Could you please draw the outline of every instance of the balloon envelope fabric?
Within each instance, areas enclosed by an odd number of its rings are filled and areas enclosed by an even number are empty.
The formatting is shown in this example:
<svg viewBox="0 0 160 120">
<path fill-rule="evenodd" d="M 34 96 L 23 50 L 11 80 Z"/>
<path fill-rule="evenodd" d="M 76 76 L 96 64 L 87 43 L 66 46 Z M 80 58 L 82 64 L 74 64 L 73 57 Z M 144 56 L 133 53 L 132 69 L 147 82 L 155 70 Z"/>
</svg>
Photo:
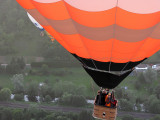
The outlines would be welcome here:
<svg viewBox="0 0 160 120">
<path fill-rule="evenodd" d="M 160 0 L 17 0 L 18 3 L 41 24 L 46 31 L 54 37 L 57 41 L 80 61 L 85 69 L 91 76 L 99 86 L 103 87 L 112 88 L 116 87 L 133 69 L 137 65 L 155 53 L 160 49 Z"/>
</svg>

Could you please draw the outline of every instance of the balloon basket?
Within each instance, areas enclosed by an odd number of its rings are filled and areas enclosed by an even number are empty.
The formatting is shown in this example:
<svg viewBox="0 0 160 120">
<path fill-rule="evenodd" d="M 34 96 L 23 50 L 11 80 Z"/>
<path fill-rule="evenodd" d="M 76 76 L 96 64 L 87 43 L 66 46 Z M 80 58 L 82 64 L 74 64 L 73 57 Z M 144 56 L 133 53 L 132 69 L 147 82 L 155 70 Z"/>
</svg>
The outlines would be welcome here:
<svg viewBox="0 0 160 120">
<path fill-rule="evenodd" d="M 109 108 L 104 106 L 100 106 L 95 104 L 94 106 L 93 117 L 97 119 L 108 120 L 116 120 L 117 112 L 117 108 Z"/>
</svg>

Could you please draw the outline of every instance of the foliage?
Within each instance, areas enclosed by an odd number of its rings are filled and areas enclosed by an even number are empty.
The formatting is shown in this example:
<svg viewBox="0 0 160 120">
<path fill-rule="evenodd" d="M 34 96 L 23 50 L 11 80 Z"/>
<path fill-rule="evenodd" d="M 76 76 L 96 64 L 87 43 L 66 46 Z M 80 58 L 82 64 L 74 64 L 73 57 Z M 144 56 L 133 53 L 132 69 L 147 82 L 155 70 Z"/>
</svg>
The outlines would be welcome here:
<svg viewBox="0 0 160 120">
<path fill-rule="evenodd" d="M 143 72 L 138 74 L 138 79 L 135 81 L 134 86 L 137 90 L 140 90 L 142 86 L 142 84 L 146 84 L 145 78 Z"/>
<path fill-rule="evenodd" d="M 50 101 L 54 99 L 55 97 L 55 90 L 54 92 L 53 88 L 46 84 L 41 85 L 43 86 L 39 86 L 39 90 L 40 100 L 41 102 L 45 102 L 46 97 L 47 95 L 50 96 L 46 98 L 48 99 L 50 97 L 51 100 Z"/>
<path fill-rule="evenodd" d="M 53 87 L 54 91 L 57 91 L 55 93 L 55 97 L 61 97 L 63 94 L 64 93 L 66 92 L 70 94 L 76 95 L 76 94 L 80 95 L 84 95 L 86 91 L 86 87 L 84 86 L 78 86 L 78 87 L 74 84 L 72 82 L 64 81 L 65 82 L 60 81 L 56 83 L 55 83 Z"/>
<path fill-rule="evenodd" d="M 52 101 L 52 98 L 48 95 L 46 95 L 44 99 L 44 102 L 48 103 Z"/>
<path fill-rule="evenodd" d="M 130 115 L 126 115 L 122 117 L 122 120 L 134 120 L 134 117 Z"/>
<path fill-rule="evenodd" d="M 74 95 L 66 93 L 65 92 L 59 100 L 59 104 L 68 105 L 77 107 L 81 107 L 86 105 L 87 104 L 86 99 L 82 96 L 78 95 Z"/>
<path fill-rule="evenodd" d="M 11 94 L 11 90 L 8 88 L 4 88 L 0 90 L 0 101 L 9 101 L 10 99 Z"/>
<path fill-rule="evenodd" d="M 114 90 L 116 91 L 116 95 L 115 93 L 117 99 L 121 99 L 123 96 L 123 89 L 119 87 L 118 87 Z"/>
<path fill-rule="evenodd" d="M 12 57 L 12 59 L 8 65 L 7 65 L 6 69 L 6 73 L 9 74 L 17 74 L 22 73 L 25 67 L 25 62 L 23 57 L 19 58 L 16 58 Z"/>
<path fill-rule="evenodd" d="M 151 95 L 151 97 L 150 95 L 147 101 L 146 101 L 144 105 L 145 105 L 145 110 L 148 112 L 154 113 L 158 113 L 159 115 L 160 111 L 160 102 L 155 95 Z"/>
<path fill-rule="evenodd" d="M 155 93 L 158 99 L 160 99 L 160 83 L 155 89 Z"/>
<path fill-rule="evenodd" d="M 26 108 L 22 110 L 20 109 L 9 109 L 11 108 L 0 109 L 0 120 L 78 120 L 78 116 L 79 114 L 70 113 L 56 112 L 46 112 L 45 110 L 39 109 L 37 105 L 32 105 L 28 108 Z M 8 116 L 5 115 L 10 115 Z M 89 118 L 88 120 L 90 120 Z M 4 119 L 1 119 L 2 118 Z"/>
<path fill-rule="evenodd" d="M 28 84 L 26 91 L 26 93 L 28 96 L 29 101 L 36 102 L 37 100 L 36 96 L 38 96 L 38 89 L 39 87 L 37 86 L 39 85 L 33 82 L 32 82 Z"/>
<path fill-rule="evenodd" d="M 12 110 L 8 108 L 5 108 L 1 110 L 1 113 L 0 120 L 12 120 Z"/>
<path fill-rule="evenodd" d="M 14 99 L 17 101 L 24 101 L 24 96 L 21 92 L 21 94 L 15 94 Z"/>
<path fill-rule="evenodd" d="M 142 95 L 138 95 L 140 96 L 137 96 L 136 100 L 136 104 L 142 104 L 146 101 L 148 96 Z"/>
<path fill-rule="evenodd" d="M 25 61 L 23 57 L 19 58 L 17 58 L 17 63 L 18 63 L 21 70 L 23 70 L 25 67 L 26 66 Z"/>
<path fill-rule="evenodd" d="M 88 120 L 94 120 L 94 118 L 92 116 L 90 111 L 84 111 L 86 110 L 82 111 L 79 115 L 78 120 L 85 120 L 83 119 Z"/>
<path fill-rule="evenodd" d="M 13 57 L 11 61 L 7 66 L 6 68 L 6 72 L 9 74 L 19 74 L 21 71 L 20 67 L 15 58 Z"/>
<path fill-rule="evenodd" d="M 24 91 L 24 79 L 23 74 L 17 74 L 13 75 L 13 77 L 11 79 L 12 82 L 14 86 L 14 92 L 17 93 L 23 93 Z"/>
<path fill-rule="evenodd" d="M 119 102 L 120 110 L 125 111 L 132 111 L 133 109 L 133 104 L 129 101 L 125 99 L 120 99 L 120 104 Z"/>
<path fill-rule="evenodd" d="M 41 68 L 41 71 L 42 75 L 48 75 L 49 74 L 49 70 L 48 66 L 49 65 L 43 64 Z"/>
<path fill-rule="evenodd" d="M 50 68 L 55 68 L 59 67 L 57 68 L 70 67 L 80 67 L 80 66 L 76 60 L 71 60 L 67 61 L 69 60 L 65 60 L 61 59 L 63 60 L 55 60 L 43 62 L 32 62 L 31 64 L 32 68 L 39 68 L 43 66 L 41 65 L 45 65 L 44 64 L 48 66 Z"/>
<path fill-rule="evenodd" d="M 13 120 L 23 120 L 23 111 L 19 109 L 17 109 L 13 111 Z"/>
<path fill-rule="evenodd" d="M 155 80 L 157 80 L 157 71 L 152 69 L 151 67 L 147 67 L 149 68 L 145 71 L 144 71 L 143 75 L 144 73 L 145 82 L 149 84 L 150 84 Z"/>
<path fill-rule="evenodd" d="M 160 115 L 158 115 L 154 117 L 149 120 L 160 120 Z"/>
</svg>

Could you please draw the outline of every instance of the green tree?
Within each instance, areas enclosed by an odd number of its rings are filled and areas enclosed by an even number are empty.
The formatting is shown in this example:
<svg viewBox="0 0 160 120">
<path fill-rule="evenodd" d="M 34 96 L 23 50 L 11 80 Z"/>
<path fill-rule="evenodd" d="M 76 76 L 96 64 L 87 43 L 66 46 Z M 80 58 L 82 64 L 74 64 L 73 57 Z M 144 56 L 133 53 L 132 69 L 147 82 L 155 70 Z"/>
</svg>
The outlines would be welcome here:
<svg viewBox="0 0 160 120">
<path fill-rule="evenodd" d="M 26 66 L 25 61 L 23 57 L 17 59 L 17 63 L 19 64 L 21 70 L 23 70 L 25 67 Z"/>
<path fill-rule="evenodd" d="M 15 74 L 17 75 L 13 75 L 13 78 L 12 76 L 11 80 L 14 86 L 14 92 L 20 94 L 18 93 L 23 93 L 24 91 L 24 78 L 22 74 Z"/>
<path fill-rule="evenodd" d="M 48 103 L 52 101 L 52 98 L 48 95 L 46 95 L 44 99 L 44 102 Z"/>
<path fill-rule="evenodd" d="M 59 104 L 68 105 L 78 107 L 85 106 L 87 103 L 85 98 L 83 97 L 85 96 L 77 95 L 73 95 L 68 93 L 64 93 L 60 99 L 59 100 Z"/>
<path fill-rule="evenodd" d="M 11 98 L 10 99 L 11 95 L 11 90 L 8 88 L 3 88 L 2 90 L 1 88 L 0 95 L 0 100 L 3 101 L 9 101 Z"/>
<path fill-rule="evenodd" d="M 85 95 L 86 91 L 86 87 L 84 86 L 77 86 L 71 82 L 65 81 L 61 82 L 63 81 L 58 81 L 60 82 L 55 83 L 53 87 L 53 89 L 55 93 L 55 97 L 61 97 L 63 94 L 64 93 L 66 92 L 70 94 L 77 95 L 77 94 L 81 95 Z"/>
<path fill-rule="evenodd" d="M 94 120 L 92 116 L 90 111 L 84 111 L 86 110 L 82 111 L 79 115 L 78 120 L 85 120 L 83 119 L 88 120 Z"/>
<path fill-rule="evenodd" d="M 156 87 L 155 92 L 155 93 L 158 99 L 160 99 L 160 84 Z"/>
<path fill-rule="evenodd" d="M 126 115 L 122 117 L 122 120 L 134 120 L 134 117 L 130 115 Z"/>
<path fill-rule="evenodd" d="M 23 120 L 23 114 L 22 110 L 16 109 L 13 111 L 13 120 Z"/>
<path fill-rule="evenodd" d="M 134 84 L 135 88 L 139 90 L 140 88 L 141 90 L 142 85 L 146 83 L 144 76 L 143 72 L 142 74 L 141 72 L 138 76 L 138 78 L 135 82 Z"/>
<path fill-rule="evenodd" d="M 146 83 L 150 84 L 155 80 L 157 80 L 157 71 L 151 68 L 152 67 L 147 67 L 149 68 L 145 71 L 144 70 L 144 74 L 143 72 Z"/>
<path fill-rule="evenodd" d="M 48 95 L 52 98 L 50 99 L 54 99 L 55 98 L 55 94 L 54 89 L 46 84 L 42 84 L 44 85 L 40 86 L 39 91 L 39 95 L 41 98 L 41 102 L 44 102 L 44 99 L 46 95 Z"/>
<path fill-rule="evenodd" d="M 156 95 L 153 95 L 149 96 L 149 97 L 145 103 L 144 104 L 145 110 L 148 112 L 154 113 L 158 113 L 159 115 L 160 111 L 160 103 L 159 99 L 157 99 Z"/>
<path fill-rule="evenodd" d="M 49 69 L 47 65 L 45 64 L 43 64 L 41 68 L 41 71 L 42 75 L 48 75 L 49 73 Z"/>
<path fill-rule="evenodd" d="M 121 99 L 123 96 L 123 89 L 119 87 L 118 86 L 115 90 L 116 94 L 115 94 L 117 99 Z"/>
<path fill-rule="evenodd" d="M 26 93 L 28 96 L 29 101 L 36 102 L 37 100 L 36 96 L 38 96 L 38 84 L 37 84 L 33 82 L 32 82 L 28 84 L 26 91 Z"/>
<path fill-rule="evenodd" d="M 85 97 L 80 95 L 73 95 L 71 98 L 71 102 L 72 106 L 79 107 L 87 105 L 87 103 Z"/>
<path fill-rule="evenodd" d="M 9 74 L 17 74 L 21 72 L 20 66 L 19 65 L 14 57 L 13 57 L 10 63 L 8 64 L 6 68 L 6 72 Z"/>
<path fill-rule="evenodd" d="M 149 120 L 160 120 L 160 115 L 158 115 L 154 117 Z"/>
<path fill-rule="evenodd" d="M 133 104 L 127 100 L 125 99 L 120 99 L 120 104 L 119 102 L 120 110 L 125 111 L 133 111 Z"/>
<path fill-rule="evenodd" d="M 56 120 L 56 116 L 55 113 L 53 113 L 48 115 L 43 119 L 46 120 Z"/>
<path fill-rule="evenodd" d="M 21 92 L 21 94 L 15 94 L 14 99 L 17 101 L 24 101 L 24 96 Z"/>
<path fill-rule="evenodd" d="M 9 108 L 4 108 L 2 111 L 0 120 L 12 120 L 12 110 Z"/>
</svg>

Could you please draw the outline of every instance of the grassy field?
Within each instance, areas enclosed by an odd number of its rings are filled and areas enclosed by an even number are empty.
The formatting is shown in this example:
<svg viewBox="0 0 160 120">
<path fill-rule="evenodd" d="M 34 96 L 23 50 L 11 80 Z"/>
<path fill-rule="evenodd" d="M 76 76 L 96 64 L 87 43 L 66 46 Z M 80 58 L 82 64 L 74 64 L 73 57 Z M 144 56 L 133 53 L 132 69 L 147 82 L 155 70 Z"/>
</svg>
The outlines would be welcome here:
<svg viewBox="0 0 160 120">
<path fill-rule="evenodd" d="M 82 69 L 84 68 L 56 68 L 54 69 L 50 69 L 56 73 L 56 75 L 41 76 L 35 75 L 29 75 L 24 77 L 24 80 L 25 84 L 26 84 L 33 81 L 40 83 L 41 82 L 45 82 L 43 81 L 48 80 L 50 84 L 55 85 L 53 84 L 57 82 L 57 80 L 58 80 L 71 82 L 78 86 L 81 85 L 82 85 L 86 86 L 87 90 L 87 91 L 89 94 L 93 94 L 92 87 L 92 82 L 93 84 L 94 89 L 98 90 L 98 87 L 94 82 L 90 76 Z M 7 88 L 13 89 L 13 88 L 10 78 L 13 76 L 9 75 L 0 75 L 0 86 L 3 87 L 9 87 Z M 132 87 L 132 84 L 129 83 L 133 82 L 136 78 L 134 77 L 129 77 L 123 82 L 122 82 L 121 86 L 125 86 Z M 63 73 L 61 72 L 65 73 L 62 75 L 58 73 Z"/>
<path fill-rule="evenodd" d="M 25 85 L 33 81 L 38 83 L 43 82 L 47 80 L 51 86 L 55 86 L 53 85 L 58 81 L 66 82 L 64 81 L 70 82 L 76 85 L 77 86 L 83 85 L 87 88 L 86 92 L 86 96 L 93 97 L 96 93 L 99 88 L 94 82 L 90 76 L 82 69 L 84 68 L 57 68 L 49 70 L 56 74 L 45 76 L 32 75 L 24 76 L 24 81 Z M 122 87 L 126 86 L 129 88 L 127 89 L 133 92 L 131 93 L 136 93 L 138 95 L 144 94 L 146 93 L 145 88 L 144 90 L 145 85 L 141 85 L 143 86 L 140 91 L 136 92 L 138 91 L 134 88 L 134 84 L 137 79 L 137 77 L 135 76 L 129 76 L 118 86 Z M 4 88 L 4 87 L 11 88 L 9 89 L 13 90 L 13 86 L 11 80 L 9 79 L 13 76 L 9 75 L 0 75 L 0 86 Z M 153 81 L 155 82 L 151 85 L 155 85 L 159 82 L 157 81 Z M 61 74 L 62 73 L 64 74 Z"/>
</svg>

